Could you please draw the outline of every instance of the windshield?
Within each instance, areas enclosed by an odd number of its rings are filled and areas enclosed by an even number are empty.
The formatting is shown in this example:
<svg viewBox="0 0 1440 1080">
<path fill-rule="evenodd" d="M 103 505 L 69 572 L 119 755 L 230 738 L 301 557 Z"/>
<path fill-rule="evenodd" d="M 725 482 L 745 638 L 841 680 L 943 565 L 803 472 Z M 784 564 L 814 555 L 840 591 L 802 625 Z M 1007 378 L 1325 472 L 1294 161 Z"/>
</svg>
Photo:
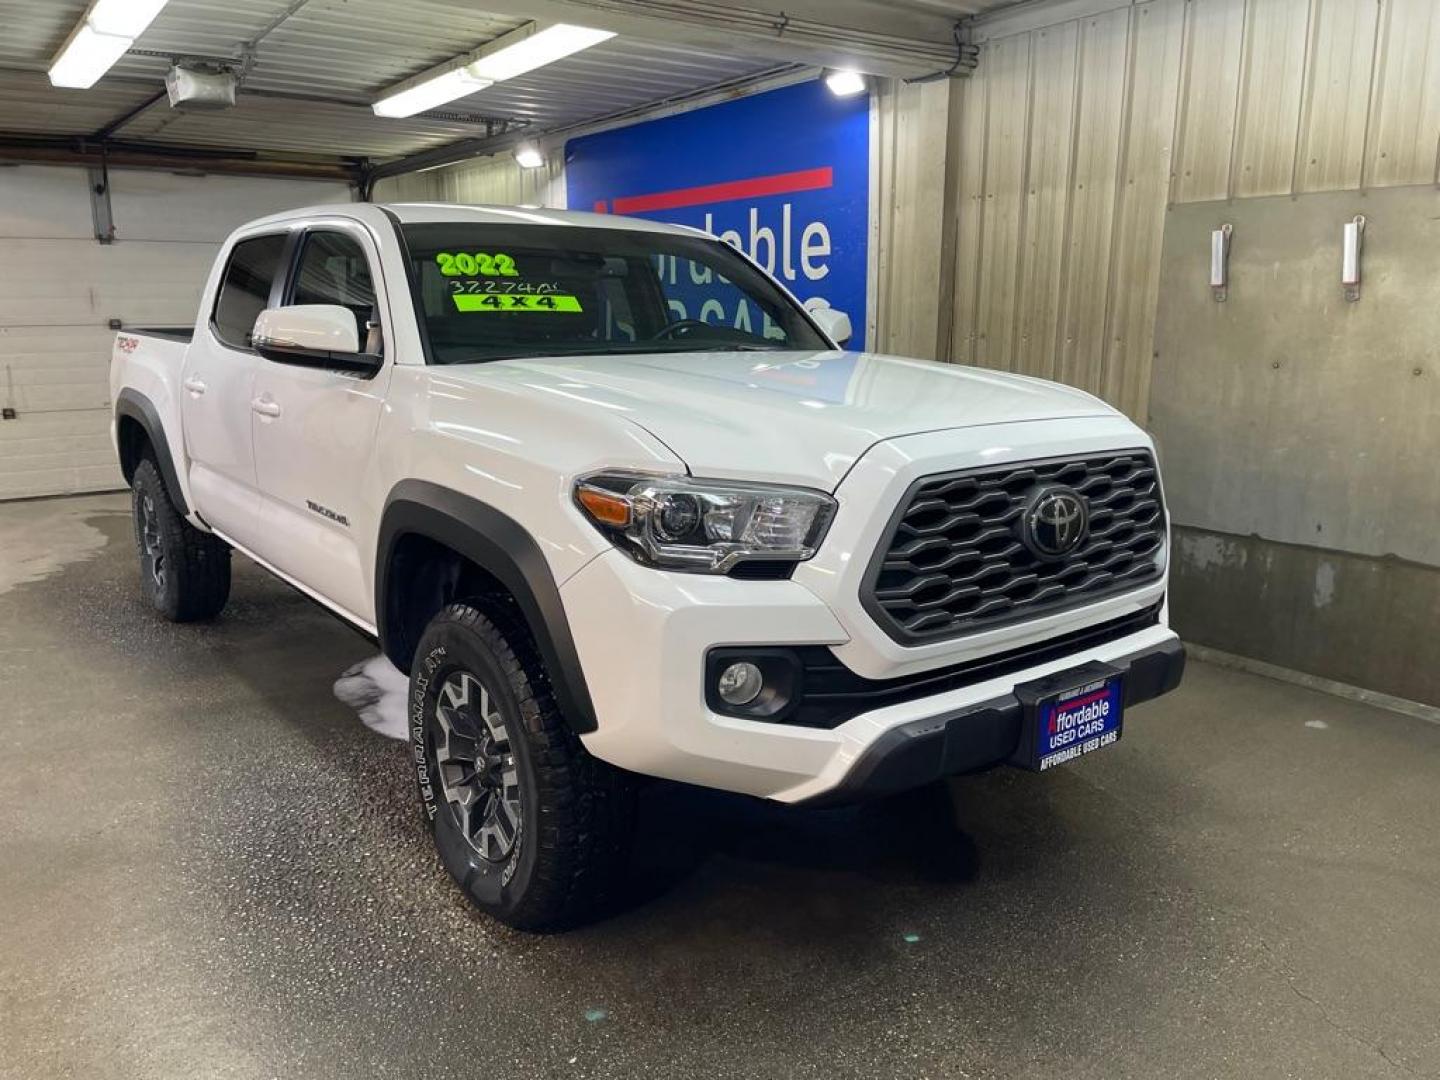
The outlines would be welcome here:
<svg viewBox="0 0 1440 1080">
<path fill-rule="evenodd" d="M 559 225 L 441 224 L 402 225 L 430 363 L 472 363 L 516 357 L 643 352 L 786 349 L 821 350 L 830 348 L 799 308 L 777 286 L 720 240 L 655 232 Z"/>
</svg>

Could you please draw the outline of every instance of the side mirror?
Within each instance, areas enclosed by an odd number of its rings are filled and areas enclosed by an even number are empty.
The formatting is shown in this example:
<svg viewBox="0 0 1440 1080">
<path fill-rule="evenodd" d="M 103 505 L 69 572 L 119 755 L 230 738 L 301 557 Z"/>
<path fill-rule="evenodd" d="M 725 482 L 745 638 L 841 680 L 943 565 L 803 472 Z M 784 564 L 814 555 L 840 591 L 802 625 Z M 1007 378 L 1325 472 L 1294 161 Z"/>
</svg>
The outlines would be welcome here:
<svg viewBox="0 0 1440 1080">
<path fill-rule="evenodd" d="M 382 363 L 382 357 L 362 352 L 355 315 L 345 306 L 328 304 L 294 305 L 266 309 L 258 315 L 252 334 L 252 345 L 260 355 L 275 362 L 339 370 L 368 375 L 378 371 Z"/>
<path fill-rule="evenodd" d="M 851 321 L 847 313 L 828 307 L 810 309 L 809 314 L 824 333 L 838 345 L 845 346 L 853 336 Z"/>
</svg>

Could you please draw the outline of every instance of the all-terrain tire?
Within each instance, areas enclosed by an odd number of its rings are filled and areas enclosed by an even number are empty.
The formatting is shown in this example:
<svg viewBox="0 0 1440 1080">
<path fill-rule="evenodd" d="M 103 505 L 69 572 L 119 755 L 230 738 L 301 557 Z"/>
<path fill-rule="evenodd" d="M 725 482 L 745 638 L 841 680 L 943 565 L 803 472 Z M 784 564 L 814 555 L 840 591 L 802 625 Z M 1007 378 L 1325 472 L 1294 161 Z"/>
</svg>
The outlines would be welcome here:
<svg viewBox="0 0 1440 1080">
<path fill-rule="evenodd" d="M 628 867 L 635 818 L 634 777 L 589 755 L 558 708 L 533 640 L 517 611 L 491 603 L 485 612 L 464 602 L 449 605 L 430 622 L 419 644 L 410 675 L 410 731 L 422 812 L 446 869 L 477 907 L 512 927 L 535 930 L 572 925 L 605 910 Z M 463 781 L 469 776 L 478 795 L 472 800 Z M 472 747 L 465 730 L 477 732 L 478 742 Z"/>
<path fill-rule="evenodd" d="M 193 527 L 176 509 L 154 460 L 148 456 L 136 467 L 132 483 L 132 509 L 139 560 L 142 593 L 157 611 L 173 622 L 191 622 L 213 618 L 224 608 L 229 595 L 231 579 L 231 550 L 220 538 Z"/>
</svg>

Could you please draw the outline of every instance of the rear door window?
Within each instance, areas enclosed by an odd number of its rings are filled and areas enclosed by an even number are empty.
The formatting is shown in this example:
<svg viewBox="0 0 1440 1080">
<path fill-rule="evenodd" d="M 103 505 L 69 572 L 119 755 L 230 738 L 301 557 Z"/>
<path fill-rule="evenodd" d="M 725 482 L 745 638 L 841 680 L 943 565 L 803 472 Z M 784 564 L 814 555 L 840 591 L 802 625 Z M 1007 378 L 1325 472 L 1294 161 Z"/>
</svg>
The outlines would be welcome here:
<svg viewBox="0 0 1440 1080">
<path fill-rule="evenodd" d="M 213 318 L 214 331 L 221 341 L 237 349 L 251 349 L 253 328 L 257 317 L 268 306 L 273 284 L 279 269 L 287 238 L 285 234 L 270 234 L 240 241 L 233 248 L 218 291 Z"/>
</svg>

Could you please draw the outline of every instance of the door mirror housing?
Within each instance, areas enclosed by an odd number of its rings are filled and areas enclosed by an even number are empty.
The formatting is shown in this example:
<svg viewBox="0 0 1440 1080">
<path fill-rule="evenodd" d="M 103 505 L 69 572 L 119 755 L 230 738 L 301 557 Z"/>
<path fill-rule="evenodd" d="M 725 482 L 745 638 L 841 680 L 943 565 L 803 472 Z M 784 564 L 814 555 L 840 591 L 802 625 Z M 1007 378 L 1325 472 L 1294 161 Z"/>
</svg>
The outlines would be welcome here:
<svg viewBox="0 0 1440 1080">
<path fill-rule="evenodd" d="M 844 347 L 853 336 L 851 321 L 847 313 L 828 307 L 819 307 L 810 310 L 809 314 L 823 332 L 839 346 Z"/>
<path fill-rule="evenodd" d="M 275 362 L 339 370 L 368 375 L 378 371 L 383 361 L 380 356 L 362 352 L 356 318 L 351 310 L 341 305 L 314 304 L 310 305 L 293 305 L 266 309 L 258 315 L 252 334 L 252 345 L 260 355 Z"/>
</svg>

